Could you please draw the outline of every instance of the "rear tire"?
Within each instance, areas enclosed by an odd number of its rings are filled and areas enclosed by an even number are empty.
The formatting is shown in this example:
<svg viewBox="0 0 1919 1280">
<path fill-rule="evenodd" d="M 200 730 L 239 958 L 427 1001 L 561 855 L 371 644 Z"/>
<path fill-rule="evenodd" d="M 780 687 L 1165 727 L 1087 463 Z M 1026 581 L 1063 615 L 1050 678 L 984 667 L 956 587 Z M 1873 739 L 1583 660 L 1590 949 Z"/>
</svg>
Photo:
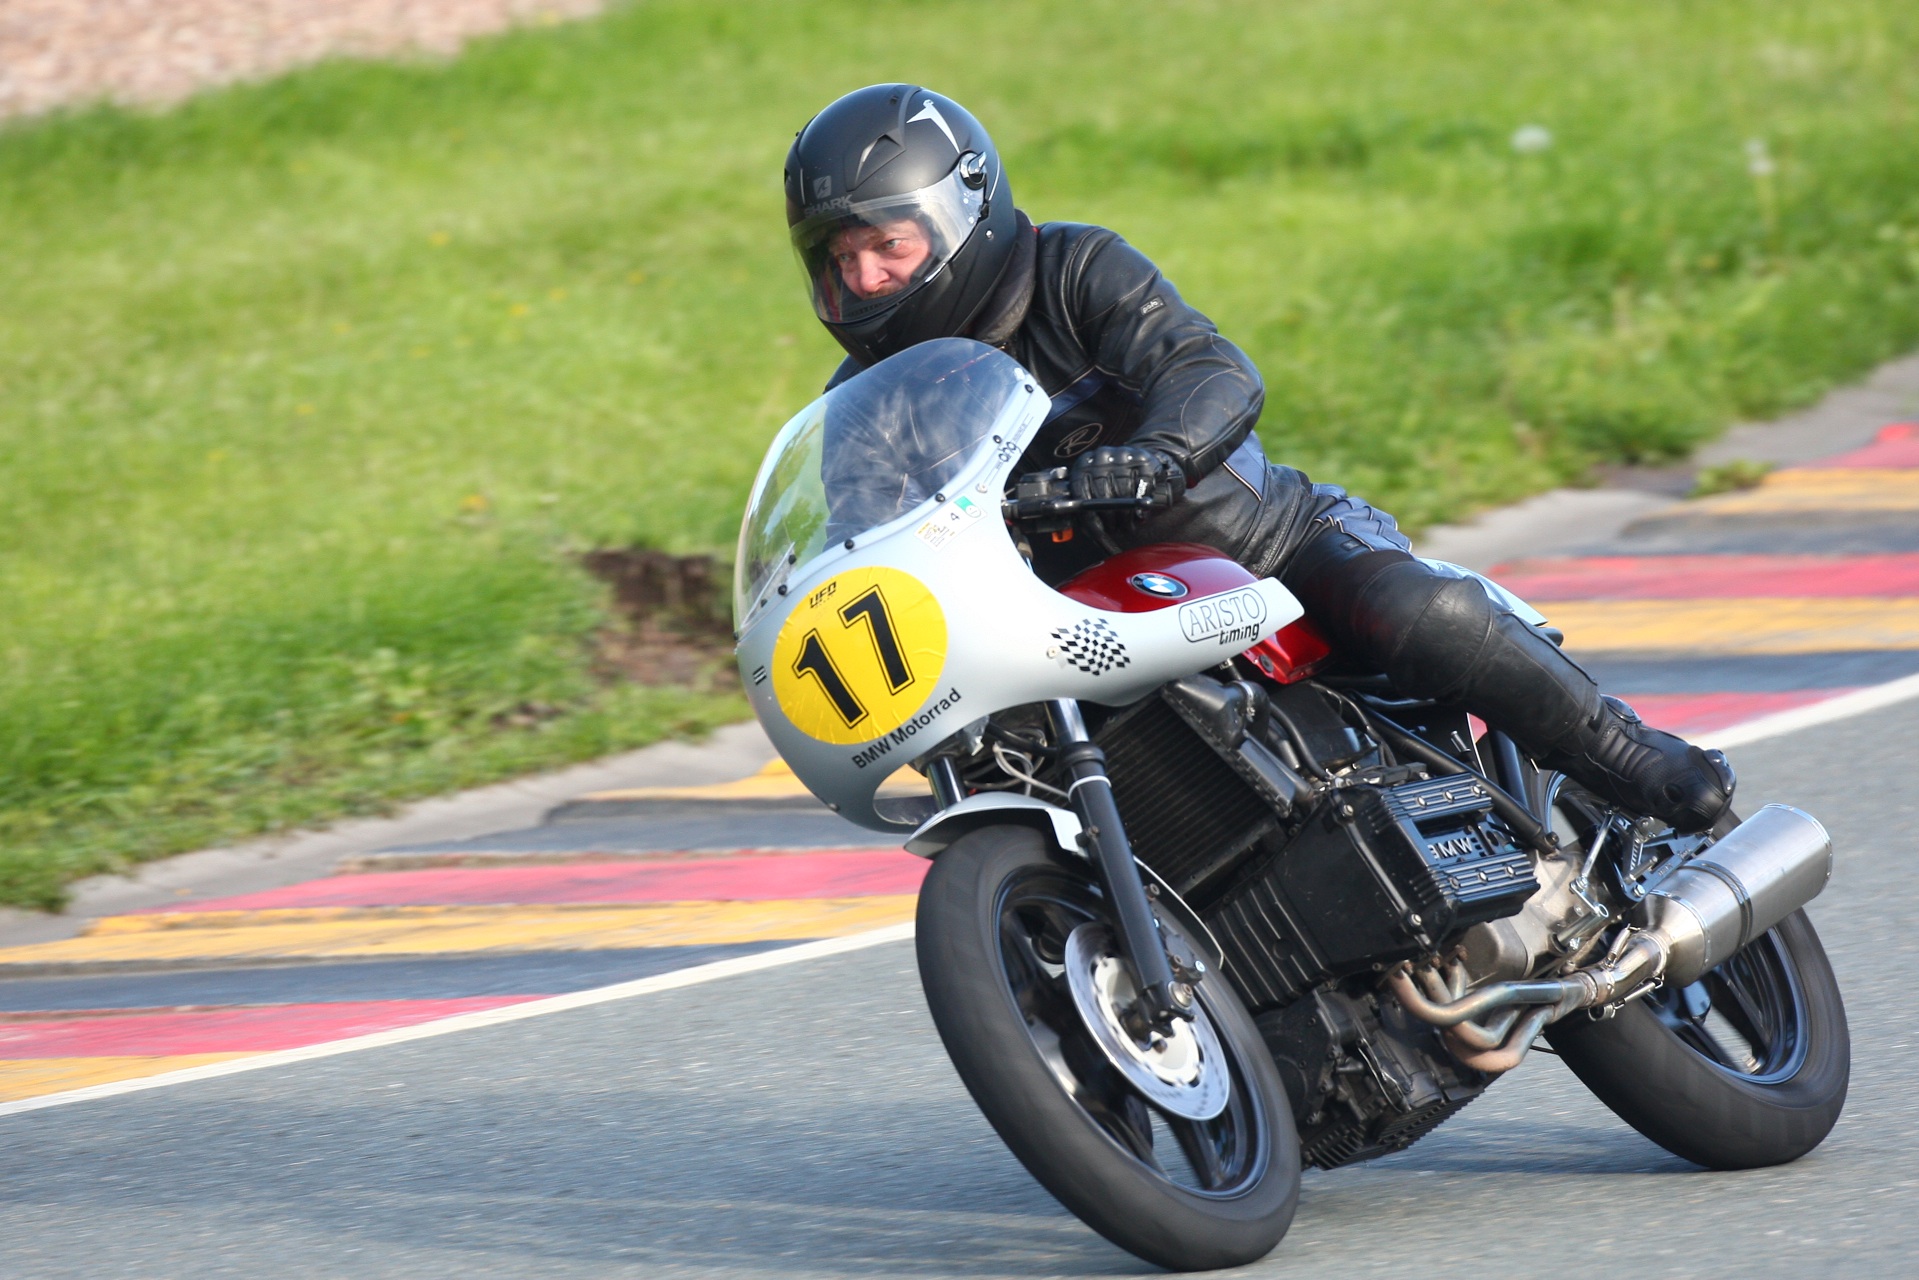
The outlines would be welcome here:
<svg viewBox="0 0 1919 1280">
<path fill-rule="evenodd" d="M 1799 910 L 1690 988 L 1658 991 L 1600 1022 L 1576 1014 L 1546 1029 L 1550 1045 L 1599 1100 L 1646 1137 L 1678 1156 L 1710 1169 L 1729 1170 L 1784 1164 L 1815 1148 L 1831 1130 L 1843 1108 L 1850 1078 L 1850 1038 L 1841 994 L 1820 941 L 1804 912 Z"/>
<path fill-rule="evenodd" d="M 1053 855 L 1036 830 L 1007 826 L 973 831 L 939 856 L 920 891 L 917 930 L 918 965 L 929 1008 L 960 1077 L 990 1123 L 1029 1172 L 1066 1207 L 1110 1241 L 1157 1265 L 1176 1270 L 1216 1269 L 1246 1264 L 1267 1255 L 1290 1227 L 1301 1175 L 1297 1138 L 1282 1084 L 1254 1025 L 1221 973 L 1210 973 L 1199 985 L 1202 1010 L 1221 1047 L 1231 1089 L 1225 1110 L 1209 1120 L 1182 1119 L 1152 1104 L 1103 1054 L 1074 1003 L 1064 969 L 1064 940 L 1078 925 L 1111 920 L 1101 893 L 1083 862 Z"/>
</svg>

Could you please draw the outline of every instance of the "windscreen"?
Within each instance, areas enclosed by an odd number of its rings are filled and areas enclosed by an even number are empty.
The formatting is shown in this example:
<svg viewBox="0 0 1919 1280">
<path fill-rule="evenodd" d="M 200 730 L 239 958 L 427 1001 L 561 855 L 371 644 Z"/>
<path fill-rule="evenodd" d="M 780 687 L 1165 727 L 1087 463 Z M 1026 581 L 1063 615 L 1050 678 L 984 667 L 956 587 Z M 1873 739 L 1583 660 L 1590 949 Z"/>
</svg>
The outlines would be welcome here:
<svg viewBox="0 0 1919 1280">
<path fill-rule="evenodd" d="M 876 365 L 821 397 L 786 424 L 771 446 L 754 485 L 743 524 L 735 567 L 735 626 L 742 629 L 788 575 L 827 549 L 926 505 L 967 467 L 1028 375 L 1004 353 L 967 339 L 945 339 L 917 345 Z"/>
</svg>

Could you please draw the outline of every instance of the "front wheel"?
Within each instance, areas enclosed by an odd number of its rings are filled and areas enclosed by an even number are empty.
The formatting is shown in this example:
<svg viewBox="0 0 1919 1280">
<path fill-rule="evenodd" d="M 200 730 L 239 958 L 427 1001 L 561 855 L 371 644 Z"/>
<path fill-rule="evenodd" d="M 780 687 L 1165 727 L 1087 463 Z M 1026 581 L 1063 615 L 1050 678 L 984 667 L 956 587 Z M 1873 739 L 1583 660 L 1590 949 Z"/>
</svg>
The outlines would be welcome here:
<svg viewBox="0 0 1919 1280">
<path fill-rule="evenodd" d="M 1253 1262 L 1273 1249 L 1289 1227 L 1299 1194 L 1300 1162 L 1292 1116 L 1275 1068 L 1250 1018 L 1220 973 L 1199 982 L 1199 1015 L 1167 1036 L 1129 1032 L 1124 1011 L 1134 993 L 1129 966 L 1115 954 L 1111 913 L 1088 867 L 1051 854 L 1038 833 L 1023 827 L 991 827 L 969 834 L 939 856 L 920 891 L 917 928 L 917 963 L 932 1016 L 963 1083 L 1008 1147 L 1049 1193 L 1106 1238 L 1148 1261 L 1175 1270 L 1215 1269 Z"/>
<path fill-rule="evenodd" d="M 1782 1164 L 1817 1147 L 1834 1125 L 1845 1102 L 1850 1072 L 1850 1038 L 1840 991 L 1821 943 L 1803 911 L 1797 911 L 1697 982 L 1679 990 L 1659 990 L 1601 1022 L 1576 1014 L 1546 1030 L 1553 1049 L 1604 1104 L 1647 1137 L 1673 1153 L 1707 1168 L 1730 1170 Z"/>
</svg>

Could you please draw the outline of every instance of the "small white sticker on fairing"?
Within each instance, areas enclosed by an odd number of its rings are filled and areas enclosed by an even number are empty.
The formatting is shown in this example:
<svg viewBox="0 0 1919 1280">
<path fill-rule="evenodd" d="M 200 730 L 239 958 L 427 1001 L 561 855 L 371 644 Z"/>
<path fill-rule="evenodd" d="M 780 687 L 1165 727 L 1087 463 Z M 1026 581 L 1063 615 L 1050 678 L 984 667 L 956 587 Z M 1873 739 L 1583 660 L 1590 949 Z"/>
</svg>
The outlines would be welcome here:
<svg viewBox="0 0 1919 1280">
<path fill-rule="evenodd" d="M 1263 596 L 1255 589 L 1247 587 L 1204 598 L 1181 605 L 1178 610 L 1179 622 L 1186 640 L 1192 644 L 1210 643 L 1220 645 L 1253 643 L 1267 615 L 1267 607 Z"/>
<path fill-rule="evenodd" d="M 935 550 L 973 526 L 986 509 L 970 498 L 962 496 L 938 512 L 915 530 L 915 534 Z"/>
</svg>

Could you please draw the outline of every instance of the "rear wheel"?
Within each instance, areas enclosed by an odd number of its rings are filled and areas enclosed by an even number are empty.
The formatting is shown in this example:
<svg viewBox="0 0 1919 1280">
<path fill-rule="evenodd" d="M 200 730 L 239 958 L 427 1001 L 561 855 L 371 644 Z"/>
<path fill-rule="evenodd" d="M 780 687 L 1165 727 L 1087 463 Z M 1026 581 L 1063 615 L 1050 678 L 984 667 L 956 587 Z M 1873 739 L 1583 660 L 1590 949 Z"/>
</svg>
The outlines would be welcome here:
<svg viewBox="0 0 1919 1280">
<path fill-rule="evenodd" d="M 1688 988 L 1662 990 L 1626 1006 L 1613 1019 L 1597 1022 L 1576 1014 L 1547 1029 L 1548 1042 L 1601 1101 L 1640 1132 L 1676 1155 L 1711 1169 L 1741 1169 L 1786 1163 L 1816 1147 L 1833 1127 L 1843 1107 L 1849 1083 L 1850 1039 L 1841 994 L 1822 946 L 1804 911 L 1798 911 Z"/>
<path fill-rule="evenodd" d="M 1134 991 L 1130 966 L 1116 956 L 1110 912 L 1087 867 L 1055 859 L 1037 832 L 1021 827 L 994 827 L 971 833 L 939 856 L 920 893 L 917 932 L 918 968 L 933 1017 L 958 1073 L 986 1117 L 1031 1174 L 1070 1210 L 1111 1241 L 1155 1264 L 1183 1271 L 1247 1264 L 1267 1254 L 1287 1232 L 1296 1206 L 1301 1167 L 1292 1116 L 1275 1069 L 1251 1020 L 1220 973 L 1199 983 L 1199 1016 L 1165 1036 L 1134 1033 L 1124 1012 Z"/>
</svg>

